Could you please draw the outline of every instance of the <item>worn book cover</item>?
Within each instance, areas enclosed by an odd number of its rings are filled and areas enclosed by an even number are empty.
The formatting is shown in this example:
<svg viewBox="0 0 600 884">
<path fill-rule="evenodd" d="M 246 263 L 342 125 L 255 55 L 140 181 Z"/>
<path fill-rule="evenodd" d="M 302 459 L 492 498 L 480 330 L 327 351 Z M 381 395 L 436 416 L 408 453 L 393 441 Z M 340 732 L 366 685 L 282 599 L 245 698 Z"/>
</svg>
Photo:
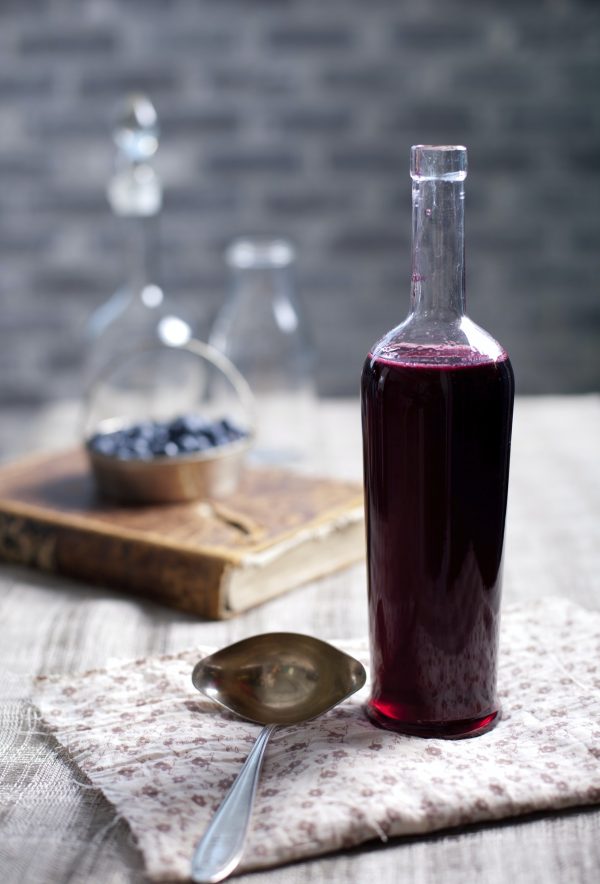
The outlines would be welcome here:
<svg viewBox="0 0 600 884">
<path fill-rule="evenodd" d="M 123 507 L 98 497 L 84 451 L 75 449 L 54 454 L 37 456 L 0 467 L 0 558 L 133 593 L 206 618 L 224 619 L 294 587 L 360 560 L 364 554 L 363 500 L 360 484 L 308 477 L 279 469 L 246 469 L 235 493 L 222 499 L 170 505 Z"/>
</svg>

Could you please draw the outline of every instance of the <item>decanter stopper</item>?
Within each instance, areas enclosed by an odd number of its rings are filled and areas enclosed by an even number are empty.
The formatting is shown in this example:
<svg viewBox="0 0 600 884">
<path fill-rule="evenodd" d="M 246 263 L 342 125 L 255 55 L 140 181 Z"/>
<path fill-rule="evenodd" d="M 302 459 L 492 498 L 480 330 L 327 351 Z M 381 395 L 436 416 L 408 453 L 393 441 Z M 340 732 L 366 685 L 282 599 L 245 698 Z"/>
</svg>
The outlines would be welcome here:
<svg viewBox="0 0 600 884">
<path fill-rule="evenodd" d="M 159 127 L 156 111 L 151 101 L 145 95 L 131 95 L 121 106 L 116 116 L 112 136 L 116 148 L 114 173 L 109 182 L 107 192 L 109 202 L 114 213 L 120 217 L 150 217 L 159 213 L 162 205 L 162 184 L 151 162 L 159 147 Z"/>
</svg>

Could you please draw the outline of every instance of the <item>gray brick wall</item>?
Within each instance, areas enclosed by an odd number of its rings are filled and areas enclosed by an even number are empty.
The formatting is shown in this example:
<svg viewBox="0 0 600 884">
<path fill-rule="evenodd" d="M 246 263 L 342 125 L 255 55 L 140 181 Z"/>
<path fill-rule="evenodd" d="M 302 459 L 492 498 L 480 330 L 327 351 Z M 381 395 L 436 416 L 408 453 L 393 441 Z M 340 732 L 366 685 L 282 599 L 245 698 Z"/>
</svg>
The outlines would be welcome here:
<svg viewBox="0 0 600 884">
<path fill-rule="evenodd" d="M 0 15 L 0 396 L 16 403 L 78 392 L 82 326 L 88 313 L 122 282 L 126 258 L 122 232 L 111 217 L 103 192 L 111 167 L 110 125 L 115 104 L 129 89 L 149 92 L 163 122 L 159 165 L 166 189 L 161 229 L 163 283 L 173 299 L 206 332 L 226 287 L 220 252 L 229 238 L 241 232 L 278 232 L 292 237 L 299 249 L 298 277 L 320 354 L 319 382 L 323 394 L 355 394 L 362 358 L 372 341 L 405 316 L 408 300 L 410 217 L 409 146 L 416 142 L 465 142 L 471 151 L 467 209 L 468 289 L 471 316 L 500 338 L 512 353 L 521 393 L 581 391 L 600 387 L 599 327 L 600 3 L 587 0 L 504 0 L 502 4 L 461 0 L 196 0 L 1 0 Z"/>
</svg>

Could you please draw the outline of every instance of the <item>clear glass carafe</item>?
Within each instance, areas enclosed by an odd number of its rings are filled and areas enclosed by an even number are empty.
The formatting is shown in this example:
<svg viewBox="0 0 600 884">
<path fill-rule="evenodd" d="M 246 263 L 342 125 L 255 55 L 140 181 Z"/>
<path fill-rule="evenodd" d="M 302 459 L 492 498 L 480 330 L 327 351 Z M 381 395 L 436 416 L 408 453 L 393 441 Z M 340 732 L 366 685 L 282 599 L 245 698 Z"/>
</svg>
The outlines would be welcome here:
<svg viewBox="0 0 600 884">
<path fill-rule="evenodd" d="M 243 238 L 233 242 L 226 251 L 226 261 L 230 271 L 231 285 L 228 297 L 215 322 L 210 337 L 210 343 L 230 358 L 246 378 L 255 397 L 256 439 L 252 459 L 263 464 L 283 465 L 302 468 L 308 465 L 316 441 L 317 403 L 315 388 L 313 351 L 305 318 L 294 287 L 292 269 L 295 257 L 292 245 L 283 239 L 257 239 Z"/>
<path fill-rule="evenodd" d="M 410 171 L 413 181 L 413 255 L 411 305 L 408 318 L 374 345 L 365 362 L 362 378 L 362 407 L 371 654 L 373 682 L 367 710 L 372 720 L 383 727 L 424 736 L 454 737 L 473 736 L 492 727 L 499 717 L 496 682 L 501 581 L 514 385 L 512 369 L 504 348 L 465 315 L 464 230 L 464 185 L 467 169 L 467 150 L 461 146 L 413 146 Z"/>
<path fill-rule="evenodd" d="M 159 129 L 155 109 L 146 97 L 138 95 L 128 99 L 117 118 L 113 132 L 116 151 L 114 172 L 107 189 L 108 200 L 117 223 L 122 226 L 127 249 L 128 269 L 125 282 L 113 295 L 92 314 L 86 328 L 86 390 L 98 381 L 117 359 L 137 349 L 159 343 L 169 346 L 179 346 L 188 342 L 193 334 L 190 323 L 172 311 L 159 282 L 158 257 L 158 218 L 162 203 L 162 185 L 152 163 L 158 144 Z"/>
</svg>

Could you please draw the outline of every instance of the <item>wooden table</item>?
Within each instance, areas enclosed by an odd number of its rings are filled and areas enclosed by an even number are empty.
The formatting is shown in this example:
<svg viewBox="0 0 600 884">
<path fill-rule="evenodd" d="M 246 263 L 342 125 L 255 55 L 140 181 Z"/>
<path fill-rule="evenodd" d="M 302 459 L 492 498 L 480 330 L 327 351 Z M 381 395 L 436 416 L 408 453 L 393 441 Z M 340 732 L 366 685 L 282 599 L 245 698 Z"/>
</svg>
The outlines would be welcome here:
<svg viewBox="0 0 600 884">
<path fill-rule="evenodd" d="M 211 623 L 115 594 L 8 566 L 0 567 L 0 881 L 4 884 L 118 883 L 145 881 L 140 857 L 125 825 L 98 791 L 80 784 L 76 765 L 59 754 L 46 736 L 35 733 L 35 717 L 26 701 L 32 676 L 43 673 L 80 671 L 116 659 L 179 651 L 201 643 L 223 645 L 253 633 L 275 629 L 304 630 L 326 639 L 364 636 L 366 632 L 365 569 L 361 566 L 304 587 L 228 623 Z M 600 396 L 520 399 L 516 405 L 504 590 L 506 602 L 559 594 L 590 608 L 600 609 Z M 562 884 L 600 881 L 600 809 L 585 809 L 381 844 L 373 842 L 356 850 L 239 878 L 259 884 L 296 884 L 321 881 L 438 884 L 463 884 L 468 881 Z M 74 404 L 64 403 L 35 414 L 20 410 L 2 412 L 0 447 L 3 457 L 71 442 L 76 425 Z M 323 404 L 320 425 L 322 446 L 315 465 L 323 473 L 359 478 L 361 470 L 359 407 L 354 401 L 330 401 Z"/>
</svg>

